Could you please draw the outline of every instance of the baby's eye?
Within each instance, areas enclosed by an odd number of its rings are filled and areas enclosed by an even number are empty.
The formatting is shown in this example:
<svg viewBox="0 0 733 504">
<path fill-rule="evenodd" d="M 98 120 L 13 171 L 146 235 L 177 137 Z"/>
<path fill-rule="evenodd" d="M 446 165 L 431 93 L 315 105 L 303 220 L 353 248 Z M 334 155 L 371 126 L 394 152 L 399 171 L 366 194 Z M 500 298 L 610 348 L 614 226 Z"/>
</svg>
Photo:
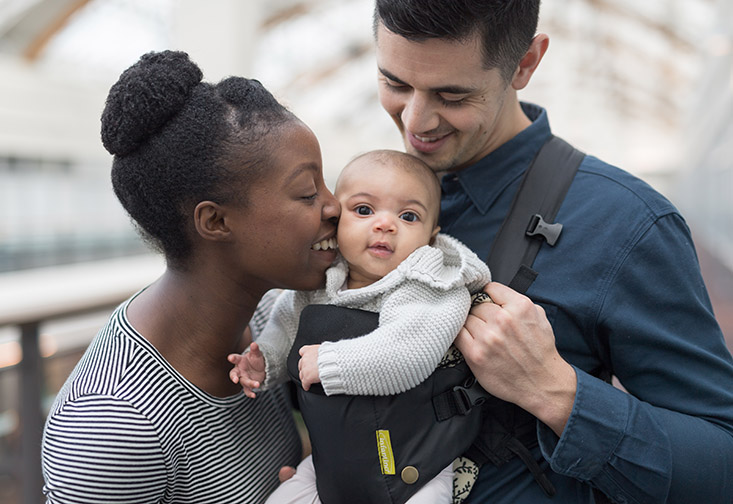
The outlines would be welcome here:
<svg viewBox="0 0 733 504">
<path fill-rule="evenodd" d="M 406 221 L 409 222 L 414 222 L 419 220 L 418 216 L 413 212 L 406 212 L 400 215 L 401 219 Z"/>
<path fill-rule="evenodd" d="M 359 215 L 370 215 L 373 213 L 371 209 L 368 206 L 362 205 L 355 208 L 355 212 Z"/>
</svg>

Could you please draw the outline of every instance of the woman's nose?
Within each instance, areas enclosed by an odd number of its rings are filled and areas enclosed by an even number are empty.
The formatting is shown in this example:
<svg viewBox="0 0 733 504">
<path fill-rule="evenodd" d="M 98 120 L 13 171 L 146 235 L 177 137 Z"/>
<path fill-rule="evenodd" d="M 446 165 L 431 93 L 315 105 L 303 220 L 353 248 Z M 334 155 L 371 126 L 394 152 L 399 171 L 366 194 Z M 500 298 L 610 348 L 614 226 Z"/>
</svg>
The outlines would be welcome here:
<svg viewBox="0 0 733 504">
<path fill-rule="evenodd" d="M 325 188 L 326 194 L 324 194 L 325 200 L 323 204 L 322 211 L 322 220 L 331 220 L 335 222 L 340 215 L 341 210 L 339 201 L 335 197 L 328 189 Z"/>
</svg>

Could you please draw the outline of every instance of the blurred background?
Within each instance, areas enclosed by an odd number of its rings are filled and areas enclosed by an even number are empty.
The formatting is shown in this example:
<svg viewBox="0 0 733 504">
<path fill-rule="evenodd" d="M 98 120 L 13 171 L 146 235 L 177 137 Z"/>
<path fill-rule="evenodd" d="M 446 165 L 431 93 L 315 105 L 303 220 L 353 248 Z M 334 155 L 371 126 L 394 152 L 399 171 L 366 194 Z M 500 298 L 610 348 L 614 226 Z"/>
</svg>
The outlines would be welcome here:
<svg viewBox="0 0 733 504">
<path fill-rule="evenodd" d="M 257 78 L 315 131 L 321 143 L 327 183 L 331 188 L 341 167 L 355 154 L 374 148 L 402 148 L 397 130 L 378 104 L 371 24 L 372 0 L 0 0 L 0 504 L 41 503 L 39 449 L 43 418 L 58 389 L 113 306 L 155 278 L 162 270 L 162 260 L 148 253 L 114 197 L 109 180 L 110 158 L 99 140 L 99 119 L 107 92 L 121 72 L 150 50 L 178 49 L 187 51 L 212 82 L 232 74 Z M 733 336 L 733 20 L 733 3 L 728 0 L 545 0 L 539 30 L 550 35 L 550 49 L 529 86 L 519 97 L 547 107 L 553 131 L 578 147 L 647 180 L 681 209 L 693 231 L 708 289 L 730 347 Z"/>
</svg>

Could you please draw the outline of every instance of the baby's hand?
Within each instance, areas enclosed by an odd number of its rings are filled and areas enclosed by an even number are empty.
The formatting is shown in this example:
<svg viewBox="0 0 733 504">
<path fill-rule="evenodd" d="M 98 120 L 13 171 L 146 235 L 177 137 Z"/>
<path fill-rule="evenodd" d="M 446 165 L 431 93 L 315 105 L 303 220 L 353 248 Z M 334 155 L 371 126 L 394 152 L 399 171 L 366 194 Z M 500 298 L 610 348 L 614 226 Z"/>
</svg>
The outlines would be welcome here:
<svg viewBox="0 0 733 504">
<path fill-rule="evenodd" d="M 298 350 L 301 357 L 298 364 L 299 372 L 299 376 L 303 389 L 308 391 L 311 385 L 315 383 L 320 383 L 317 359 L 318 361 L 318 352 L 320 345 L 305 345 Z"/>
<path fill-rule="evenodd" d="M 230 354 L 226 360 L 235 365 L 229 374 L 232 383 L 239 383 L 242 387 L 245 395 L 253 399 L 256 395 L 254 390 L 260 387 L 261 383 L 265 378 L 265 361 L 264 356 L 256 343 L 251 343 L 249 351 L 242 354 Z"/>
</svg>

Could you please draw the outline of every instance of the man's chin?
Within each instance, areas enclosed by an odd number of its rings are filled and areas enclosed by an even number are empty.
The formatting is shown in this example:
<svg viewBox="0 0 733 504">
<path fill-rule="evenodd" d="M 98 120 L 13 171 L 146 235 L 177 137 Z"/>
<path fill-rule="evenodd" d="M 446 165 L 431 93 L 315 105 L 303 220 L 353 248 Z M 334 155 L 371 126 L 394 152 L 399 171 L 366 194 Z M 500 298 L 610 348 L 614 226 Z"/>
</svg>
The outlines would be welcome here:
<svg viewBox="0 0 733 504">
<path fill-rule="evenodd" d="M 440 177 L 446 173 L 453 171 L 453 166 L 450 159 L 446 159 L 437 152 L 431 153 L 427 153 L 417 150 L 407 142 L 405 142 L 405 149 L 407 153 L 416 157 L 424 162 Z"/>
</svg>

